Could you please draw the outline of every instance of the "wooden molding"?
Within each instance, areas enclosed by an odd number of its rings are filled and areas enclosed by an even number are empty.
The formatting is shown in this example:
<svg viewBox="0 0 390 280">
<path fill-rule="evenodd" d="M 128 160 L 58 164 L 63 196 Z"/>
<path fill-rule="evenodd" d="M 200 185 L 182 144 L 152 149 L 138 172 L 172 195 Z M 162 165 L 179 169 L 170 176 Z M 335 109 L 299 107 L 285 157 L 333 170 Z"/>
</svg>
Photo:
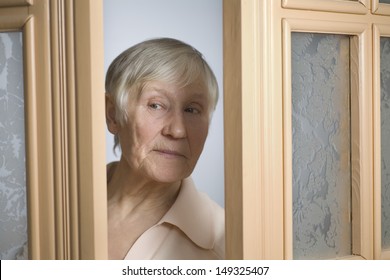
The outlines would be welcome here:
<svg viewBox="0 0 390 280">
<path fill-rule="evenodd" d="M 274 110 L 272 105 L 281 98 L 281 91 L 272 81 L 274 77 L 273 50 L 271 42 L 273 35 L 270 25 L 271 2 L 267 1 L 246 0 L 236 1 L 224 1 L 224 101 L 225 123 L 225 198 L 226 220 L 226 246 L 228 259 L 283 259 L 283 212 L 281 207 L 283 200 L 282 152 L 277 144 L 281 141 L 282 123 L 280 113 L 281 109 Z"/>
<path fill-rule="evenodd" d="M 350 1 L 330 0 L 318 0 L 314 1 L 308 0 L 282 0 L 282 4 L 283 8 L 295 9 L 310 10 L 322 11 L 331 12 L 345 13 L 364 14 L 368 13 L 370 9 L 369 4 L 369 0 Z"/>
<path fill-rule="evenodd" d="M 374 255 L 375 259 L 390 259 L 390 250 L 383 250 L 382 245 L 382 231 L 381 229 L 382 225 L 381 216 L 382 212 L 381 205 L 381 195 L 382 191 L 381 178 L 381 107 L 380 105 L 381 101 L 380 96 L 381 96 L 380 73 L 380 37 L 390 37 L 390 25 L 376 24 L 373 27 L 373 78 L 374 76 L 373 85 L 373 108 L 374 140 L 374 194 Z"/>
<path fill-rule="evenodd" d="M 75 88 L 76 94 L 77 146 L 77 151 L 79 210 L 79 225 L 80 259 L 107 259 L 107 221 L 106 174 L 105 145 L 105 114 L 104 77 L 103 30 L 103 5 L 102 0 L 76 0 L 74 4 L 74 17 L 75 67 L 76 79 Z"/>
<path fill-rule="evenodd" d="M 390 15 L 390 4 L 385 4 L 379 3 L 379 0 L 372 0 L 372 11 L 374 14 L 383 15 Z"/>
<path fill-rule="evenodd" d="M 53 198 L 54 194 L 53 154 L 52 135 L 51 86 L 50 81 L 50 60 L 49 27 L 46 23 L 49 18 L 48 1 L 37 1 L 34 5 L 28 8 L 30 17 L 26 27 L 25 36 L 27 44 L 24 47 L 26 52 L 25 61 L 26 101 L 27 137 L 26 141 L 27 145 L 27 179 L 29 230 L 29 253 L 31 259 L 55 259 L 55 218 L 54 216 L 55 206 Z"/>
<path fill-rule="evenodd" d="M 351 35 L 351 62 L 351 76 L 351 91 L 359 93 L 351 99 L 352 121 L 352 137 L 354 138 L 352 150 L 353 194 L 353 211 L 352 215 L 355 221 L 353 225 L 353 253 L 360 255 L 366 259 L 372 258 L 372 235 L 369 229 L 372 228 L 372 201 L 366 198 L 372 197 L 370 181 L 372 177 L 372 151 L 368 148 L 373 146 L 368 133 L 362 133 L 362 131 L 370 132 L 372 128 L 371 123 L 371 110 L 370 69 L 369 60 L 371 51 L 369 47 L 370 37 L 370 30 L 369 25 L 344 22 L 331 22 L 316 20 L 285 19 L 283 26 L 284 31 L 283 56 L 283 72 L 284 98 L 283 102 L 284 114 L 284 145 L 285 211 L 285 255 L 287 259 L 292 259 L 292 172 L 292 165 L 291 92 L 291 32 L 333 33 Z"/>
<path fill-rule="evenodd" d="M 244 255 L 243 222 L 243 191 L 242 142 L 242 86 L 241 43 L 241 5 L 240 1 L 225 1 L 223 3 L 224 56 L 224 120 L 225 126 L 224 131 L 225 163 L 225 205 L 226 227 L 226 259 L 243 259 Z"/>
<path fill-rule="evenodd" d="M 33 1 L 34 0 L 0 0 L 0 8 L 7 7 L 25 6 L 29 6 L 32 5 Z"/>
</svg>

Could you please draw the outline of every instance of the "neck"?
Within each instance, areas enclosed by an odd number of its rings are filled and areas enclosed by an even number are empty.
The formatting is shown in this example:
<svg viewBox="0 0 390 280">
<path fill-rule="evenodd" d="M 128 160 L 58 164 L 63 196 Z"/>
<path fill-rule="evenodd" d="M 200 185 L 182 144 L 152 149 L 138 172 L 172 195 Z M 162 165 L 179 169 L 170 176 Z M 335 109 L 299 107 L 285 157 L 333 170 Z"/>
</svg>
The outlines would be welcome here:
<svg viewBox="0 0 390 280">
<path fill-rule="evenodd" d="M 119 163 L 112 167 L 114 169 L 108 184 L 108 204 L 109 212 L 113 211 L 118 219 L 124 219 L 132 216 L 145 215 L 161 218 L 169 209 L 174 202 L 179 191 L 181 182 L 171 183 L 162 183 L 146 180 L 140 176 L 138 176 L 136 172 L 129 172 L 129 167 L 122 159 Z"/>
</svg>

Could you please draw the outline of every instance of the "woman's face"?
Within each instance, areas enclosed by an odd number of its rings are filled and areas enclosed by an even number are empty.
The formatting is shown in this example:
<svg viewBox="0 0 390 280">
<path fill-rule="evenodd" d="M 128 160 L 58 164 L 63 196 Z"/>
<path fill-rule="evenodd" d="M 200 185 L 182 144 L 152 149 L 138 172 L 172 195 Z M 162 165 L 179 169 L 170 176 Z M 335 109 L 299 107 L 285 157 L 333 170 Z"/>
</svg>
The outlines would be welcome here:
<svg viewBox="0 0 390 280">
<path fill-rule="evenodd" d="M 167 183 L 176 182 L 185 178 L 191 174 L 202 151 L 208 133 L 210 112 L 209 105 L 210 99 L 205 86 L 200 81 L 183 88 L 168 83 L 156 81 L 148 83 L 143 89 L 139 96 L 128 108 L 128 123 L 120 129 L 118 134 L 122 150 L 122 155 L 129 165 L 130 169 L 148 180 Z"/>
</svg>

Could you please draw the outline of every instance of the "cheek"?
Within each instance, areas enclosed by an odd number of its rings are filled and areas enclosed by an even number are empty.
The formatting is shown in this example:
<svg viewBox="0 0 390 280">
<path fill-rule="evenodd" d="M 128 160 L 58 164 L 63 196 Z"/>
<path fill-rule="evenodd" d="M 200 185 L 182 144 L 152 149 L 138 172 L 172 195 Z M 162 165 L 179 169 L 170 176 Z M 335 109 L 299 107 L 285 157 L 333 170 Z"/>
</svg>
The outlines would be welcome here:
<svg viewBox="0 0 390 280">
<path fill-rule="evenodd" d="M 147 118 L 144 118 L 135 124 L 135 126 L 134 130 L 135 134 L 134 136 L 137 146 L 141 147 L 146 146 L 144 147 L 153 145 L 153 143 L 154 139 L 158 136 L 161 130 L 161 125 L 159 121 L 157 120 L 151 120 Z"/>
<path fill-rule="evenodd" d="M 158 135 L 160 134 L 161 124 L 158 120 L 150 121 L 150 118 L 144 117 L 146 118 L 139 118 L 135 121 L 131 136 L 132 140 L 129 147 L 130 153 L 133 158 L 133 160 L 140 164 L 146 159 L 151 151 L 155 147 L 156 139 L 158 139 Z"/>
<path fill-rule="evenodd" d="M 132 128 L 127 128 L 128 130 L 123 133 L 123 138 L 121 139 L 121 143 L 122 155 L 129 165 L 131 169 L 138 170 L 145 162 L 146 157 L 147 159 L 149 149 L 148 140 L 149 135 L 148 131 L 144 129 L 139 129 L 136 125 Z"/>
<path fill-rule="evenodd" d="M 134 156 L 138 156 L 144 149 L 147 143 L 149 138 L 151 138 L 151 128 L 149 124 L 134 123 L 123 128 L 120 134 L 120 137 L 122 152 L 130 154 Z"/>
<path fill-rule="evenodd" d="M 142 153 L 146 153 L 148 148 L 153 145 L 154 140 L 160 131 L 162 125 L 161 120 L 154 117 L 148 112 L 147 112 L 143 106 L 136 106 L 133 110 L 129 110 L 128 116 L 129 122 L 125 127 L 121 128 L 121 135 L 123 139 L 122 143 L 128 147 L 122 146 L 122 151 L 126 150 L 131 153 L 139 155 Z"/>
<path fill-rule="evenodd" d="M 189 139 L 192 151 L 197 153 L 198 155 L 199 156 L 203 149 L 204 144 L 207 137 L 208 133 L 209 126 L 208 121 L 205 121 L 192 126 L 191 127 L 189 135 Z"/>
</svg>

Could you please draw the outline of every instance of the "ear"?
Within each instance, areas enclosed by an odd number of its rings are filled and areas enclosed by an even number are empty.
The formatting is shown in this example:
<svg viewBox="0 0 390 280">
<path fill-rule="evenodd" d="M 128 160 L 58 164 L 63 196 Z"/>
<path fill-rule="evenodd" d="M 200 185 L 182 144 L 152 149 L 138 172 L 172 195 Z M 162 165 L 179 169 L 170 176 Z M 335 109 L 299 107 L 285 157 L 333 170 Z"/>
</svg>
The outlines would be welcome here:
<svg viewBox="0 0 390 280">
<path fill-rule="evenodd" d="M 110 132 L 115 135 L 119 132 L 119 124 L 117 120 L 116 119 L 116 108 L 111 96 L 110 96 L 107 92 L 105 96 L 106 106 L 106 119 L 107 127 Z"/>
</svg>

